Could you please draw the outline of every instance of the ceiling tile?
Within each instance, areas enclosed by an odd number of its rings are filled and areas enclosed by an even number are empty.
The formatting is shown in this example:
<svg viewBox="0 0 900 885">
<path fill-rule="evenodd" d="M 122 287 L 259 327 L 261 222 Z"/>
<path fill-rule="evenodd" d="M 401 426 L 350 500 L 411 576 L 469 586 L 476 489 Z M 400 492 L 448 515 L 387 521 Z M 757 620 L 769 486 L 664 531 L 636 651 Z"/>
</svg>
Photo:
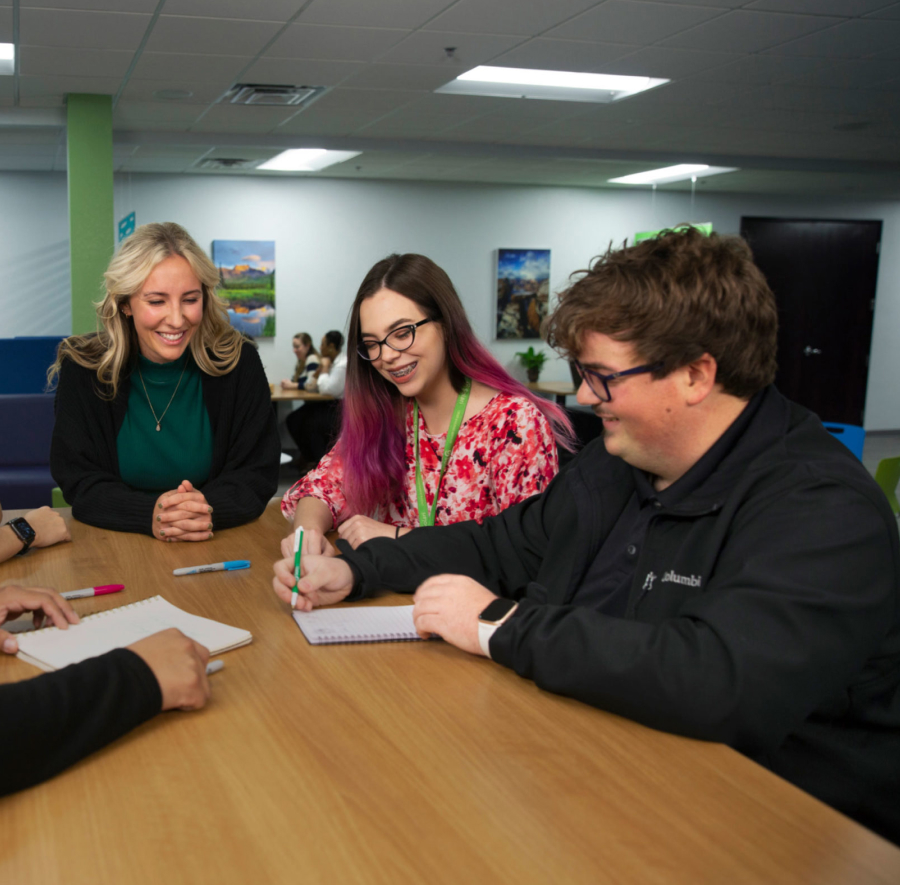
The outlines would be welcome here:
<svg viewBox="0 0 900 885">
<path fill-rule="evenodd" d="M 252 57 L 233 55 L 201 55 L 193 53 L 173 53 L 144 51 L 137 62 L 132 77 L 142 79 L 195 79 L 208 82 L 221 81 L 224 88 L 228 86 L 240 71 L 250 63 Z"/>
<path fill-rule="evenodd" d="M 267 58 L 257 60 L 242 76 L 243 80 L 250 83 L 269 84 L 335 86 L 365 68 L 363 62 L 339 62 L 323 60 Z"/>
<path fill-rule="evenodd" d="M 876 54 L 891 53 L 886 57 L 900 57 L 900 22 L 861 20 L 851 20 L 817 33 L 772 48 L 769 52 L 780 55 L 838 58 L 859 58 Z"/>
<path fill-rule="evenodd" d="M 21 51 L 20 70 L 21 74 L 27 76 L 52 76 L 123 77 L 134 55 L 131 51 L 65 49 L 60 47 L 51 48 L 45 47 L 23 46 Z"/>
<path fill-rule="evenodd" d="M 133 50 L 137 48 L 151 19 L 149 15 L 126 13 L 51 10 L 47 9 L 22 9 L 20 15 L 20 45 L 46 46 L 85 49 Z"/>
<path fill-rule="evenodd" d="M 408 33 L 402 30 L 390 29 L 335 27 L 320 25 L 307 25 L 294 23 L 287 26 L 281 36 L 266 53 L 266 57 L 320 59 L 350 61 L 372 61 L 398 43 Z"/>
<path fill-rule="evenodd" d="M 488 62 L 520 43 L 522 38 L 517 37 L 432 31 L 415 31 L 391 49 L 379 57 L 380 62 L 410 64 L 445 64 L 459 68 L 460 72 Z M 451 47 L 455 50 L 451 60 L 446 53 L 446 47 Z"/>
<path fill-rule="evenodd" d="M 495 58 L 492 64 L 533 69 L 554 70 L 564 70 L 590 73 L 605 72 L 610 63 L 636 50 L 639 46 L 633 45 L 580 41 L 545 38 L 535 38 Z"/>
<path fill-rule="evenodd" d="M 442 65 L 403 65 L 378 63 L 366 66 L 362 71 L 346 80 L 343 85 L 355 88 L 408 90 L 415 91 L 432 91 L 454 79 L 459 72 Z"/>
<path fill-rule="evenodd" d="M 113 116 L 114 138 L 116 130 L 165 129 L 171 127 L 172 130 L 183 130 L 192 124 L 203 111 L 197 106 L 171 102 L 139 102 L 122 98 L 115 108 Z"/>
<path fill-rule="evenodd" d="M 203 132 L 221 132 L 266 133 L 271 131 L 288 118 L 297 113 L 297 108 L 250 106 L 223 104 L 217 104 L 210 108 L 208 112 L 192 126 L 192 131 Z"/>
<path fill-rule="evenodd" d="M 167 52 L 221 55 L 228 54 L 255 56 L 283 26 L 275 22 L 251 22 L 238 20 L 160 15 L 145 47 L 148 52 Z"/>
<path fill-rule="evenodd" d="M 736 10 L 665 40 L 664 45 L 677 48 L 716 51 L 726 45 L 731 52 L 757 52 L 839 23 L 840 19 L 822 16 L 804 16 Z"/>
<path fill-rule="evenodd" d="M 303 23 L 352 26 L 357 27 L 419 28 L 448 7 L 453 5 L 453 0 L 379 0 L 375 3 L 364 0 L 313 0 L 312 4 L 303 10 L 302 19 Z"/>
<path fill-rule="evenodd" d="M 875 13 L 870 14 L 867 18 L 877 19 L 900 20 L 900 3 L 896 3 L 882 9 Z"/>
<path fill-rule="evenodd" d="M 158 4 L 158 0 L 19 0 L 21 9 L 39 8 L 100 11 L 144 13 L 153 14 Z"/>
<path fill-rule="evenodd" d="M 641 0 L 608 0 L 595 8 L 548 32 L 548 36 L 576 39 L 601 40 L 605 42 L 639 44 L 643 45 L 657 42 L 701 23 L 722 15 L 722 11 L 715 8 L 658 3 Z"/>
<path fill-rule="evenodd" d="M 597 0 L 555 0 L 551 2 L 530 2 L 524 3 L 519 0 L 460 0 L 446 12 L 428 24 L 428 29 L 474 33 L 532 36 L 539 34 L 562 23 L 596 4 Z"/>
<path fill-rule="evenodd" d="M 68 93 L 89 93 L 115 95 L 121 82 L 119 78 L 56 76 L 51 76 L 37 77 L 20 77 L 20 95 L 24 98 L 40 96 L 51 97 L 62 103 L 64 95 Z"/>
<path fill-rule="evenodd" d="M 11 148 L 16 147 L 24 148 L 29 146 L 38 147 L 56 147 L 62 136 L 63 129 L 19 129 L 2 127 L 0 131 L 0 146 Z"/>
<path fill-rule="evenodd" d="M 866 59 L 839 60 L 835 59 L 824 60 L 818 59 L 819 67 L 804 74 L 800 74 L 794 77 L 785 78 L 784 82 L 791 85 L 802 85 L 820 88 L 825 81 L 829 88 L 849 89 L 878 88 L 900 76 L 900 61 L 893 59 L 870 58 Z"/>
<path fill-rule="evenodd" d="M 304 4 L 299 0 L 243 0 L 166 0 L 164 11 L 166 15 L 250 20 L 276 22 L 284 22 L 293 17 Z"/>
<path fill-rule="evenodd" d="M 805 58 L 757 54 L 746 56 L 717 69 L 714 75 L 718 81 L 749 86 L 764 86 L 787 81 L 797 77 L 809 77 L 814 80 L 820 72 L 826 72 L 828 63 L 821 59 Z"/>
<path fill-rule="evenodd" d="M 167 104 L 189 104 L 195 106 L 195 112 L 198 116 L 205 106 L 220 99 L 225 91 L 222 82 L 209 83 L 196 80 L 155 80 L 130 78 L 121 97 L 136 101 L 161 102 Z M 185 91 L 193 93 L 187 99 L 167 99 L 156 94 L 168 91 Z"/>
<path fill-rule="evenodd" d="M 766 11 L 820 15 L 828 15 L 850 17 L 860 16 L 884 8 L 892 0 L 754 0 L 746 4 L 743 8 Z"/>
<path fill-rule="evenodd" d="M 52 171 L 54 167 L 54 162 L 55 156 L 36 156 L 20 155 L 7 157 L 0 159 L 0 168 L 4 171 Z"/>
<path fill-rule="evenodd" d="M 655 78 L 678 79 L 714 69 L 738 60 L 742 56 L 726 52 L 706 52 L 682 50 L 659 46 L 650 46 L 637 51 L 607 65 L 604 69 L 604 73 L 655 77 Z"/>
<path fill-rule="evenodd" d="M 13 42 L 13 16 L 11 7 L 0 7 L 0 42 Z"/>
</svg>

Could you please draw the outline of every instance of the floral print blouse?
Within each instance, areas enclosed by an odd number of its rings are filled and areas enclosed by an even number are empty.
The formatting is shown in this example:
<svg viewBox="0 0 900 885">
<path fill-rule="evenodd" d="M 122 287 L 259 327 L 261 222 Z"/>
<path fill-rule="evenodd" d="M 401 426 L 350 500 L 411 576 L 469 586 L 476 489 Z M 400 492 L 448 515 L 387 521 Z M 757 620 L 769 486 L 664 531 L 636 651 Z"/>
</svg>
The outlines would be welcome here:
<svg viewBox="0 0 900 885">
<path fill-rule="evenodd" d="M 469 520 L 480 522 L 527 498 L 543 491 L 559 470 L 555 440 L 547 419 L 529 400 L 500 393 L 494 396 L 484 408 L 462 424 L 441 486 L 435 524 L 444 525 Z M 335 527 L 354 514 L 348 510 L 343 492 L 343 466 L 336 449 L 331 449 L 313 470 L 287 491 L 282 502 L 282 511 L 286 518 L 292 519 L 298 503 L 303 497 L 316 497 L 331 509 Z M 390 525 L 411 528 L 419 527 L 415 474 L 413 405 L 411 400 L 407 407 L 406 440 L 407 480 L 404 494 L 392 501 L 379 513 L 365 515 Z M 420 413 L 419 420 L 419 441 L 423 480 L 429 509 L 433 503 L 447 434 L 429 434 Z"/>
</svg>

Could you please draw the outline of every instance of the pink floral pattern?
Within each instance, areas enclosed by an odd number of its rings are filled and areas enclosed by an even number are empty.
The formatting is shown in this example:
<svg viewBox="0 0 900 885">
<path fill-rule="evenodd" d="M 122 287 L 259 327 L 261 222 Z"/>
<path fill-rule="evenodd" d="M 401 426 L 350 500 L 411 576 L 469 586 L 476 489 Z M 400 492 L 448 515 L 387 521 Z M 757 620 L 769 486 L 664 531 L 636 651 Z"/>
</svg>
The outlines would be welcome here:
<svg viewBox="0 0 900 885">
<path fill-rule="evenodd" d="M 548 421 L 528 399 L 498 394 L 479 412 L 462 424 L 441 486 L 435 524 L 442 525 L 469 520 L 480 522 L 525 499 L 543 491 L 558 471 L 556 444 Z M 309 474 L 287 491 L 282 502 L 282 513 L 291 520 L 301 497 L 317 497 L 331 509 L 336 526 L 354 514 L 348 511 L 343 493 L 343 467 L 339 456 L 333 448 Z M 366 515 L 391 526 L 419 527 L 415 475 L 413 407 L 410 401 L 407 412 L 407 477 L 405 495 L 391 502 L 379 513 Z M 429 435 L 420 414 L 419 439 L 423 479 L 430 510 L 439 476 L 446 435 Z"/>
</svg>

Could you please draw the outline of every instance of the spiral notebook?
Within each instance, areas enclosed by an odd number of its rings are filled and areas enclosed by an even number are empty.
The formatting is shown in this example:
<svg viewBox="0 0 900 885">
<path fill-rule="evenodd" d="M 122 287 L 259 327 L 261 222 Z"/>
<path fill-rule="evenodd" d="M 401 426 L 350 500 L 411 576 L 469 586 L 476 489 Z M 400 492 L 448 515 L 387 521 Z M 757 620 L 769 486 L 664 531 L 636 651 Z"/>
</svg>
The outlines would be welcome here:
<svg viewBox="0 0 900 885">
<path fill-rule="evenodd" d="M 310 612 L 293 612 L 293 617 L 310 644 L 368 643 L 394 641 L 413 641 L 422 639 L 415 630 L 412 617 L 413 605 L 396 606 L 370 606 L 333 609 L 317 609 Z"/>
<path fill-rule="evenodd" d="M 211 656 L 251 643 L 253 637 L 248 631 L 185 612 L 158 595 L 137 602 L 84 617 L 79 624 L 71 625 L 66 630 L 50 627 L 18 635 L 19 651 L 17 657 L 46 671 L 55 670 L 133 643 L 160 631 L 174 627 L 209 649 Z"/>
</svg>

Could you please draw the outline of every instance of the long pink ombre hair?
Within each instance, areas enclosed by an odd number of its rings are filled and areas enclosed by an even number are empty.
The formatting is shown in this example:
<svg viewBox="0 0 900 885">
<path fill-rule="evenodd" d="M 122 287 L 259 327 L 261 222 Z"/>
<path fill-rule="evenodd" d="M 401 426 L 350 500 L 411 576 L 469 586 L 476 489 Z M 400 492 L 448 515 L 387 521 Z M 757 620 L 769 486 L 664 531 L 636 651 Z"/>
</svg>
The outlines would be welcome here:
<svg viewBox="0 0 900 885">
<path fill-rule="evenodd" d="M 459 392 L 466 376 L 511 396 L 525 398 L 534 404 L 548 420 L 558 443 L 570 452 L 574 447 L 574 436 L 570 421 L 562 408 L 537 396 L 510 376 L 477 338 L 470 325 L 458 295 L 448 275 L 429 258 L 416 254 L 393 254 L 375 264 L 362 282 L 351 310 L 347 351 L 348 365 L 343 405 L 341 432 L 337 444 L 344 470 L 343 490 L 351 512 L 372 515 L 405 489 L 407 469 L 405 424 L 407 400 L 394 385 L 384 379 L 356 350 L 360 340 L 359 317 L 361 303 L 383 288 L 392 290 L 416 303 L 430 320 L 440 323 L 450 364 L 449 373 L 452 386 Z"/>
</svg>

